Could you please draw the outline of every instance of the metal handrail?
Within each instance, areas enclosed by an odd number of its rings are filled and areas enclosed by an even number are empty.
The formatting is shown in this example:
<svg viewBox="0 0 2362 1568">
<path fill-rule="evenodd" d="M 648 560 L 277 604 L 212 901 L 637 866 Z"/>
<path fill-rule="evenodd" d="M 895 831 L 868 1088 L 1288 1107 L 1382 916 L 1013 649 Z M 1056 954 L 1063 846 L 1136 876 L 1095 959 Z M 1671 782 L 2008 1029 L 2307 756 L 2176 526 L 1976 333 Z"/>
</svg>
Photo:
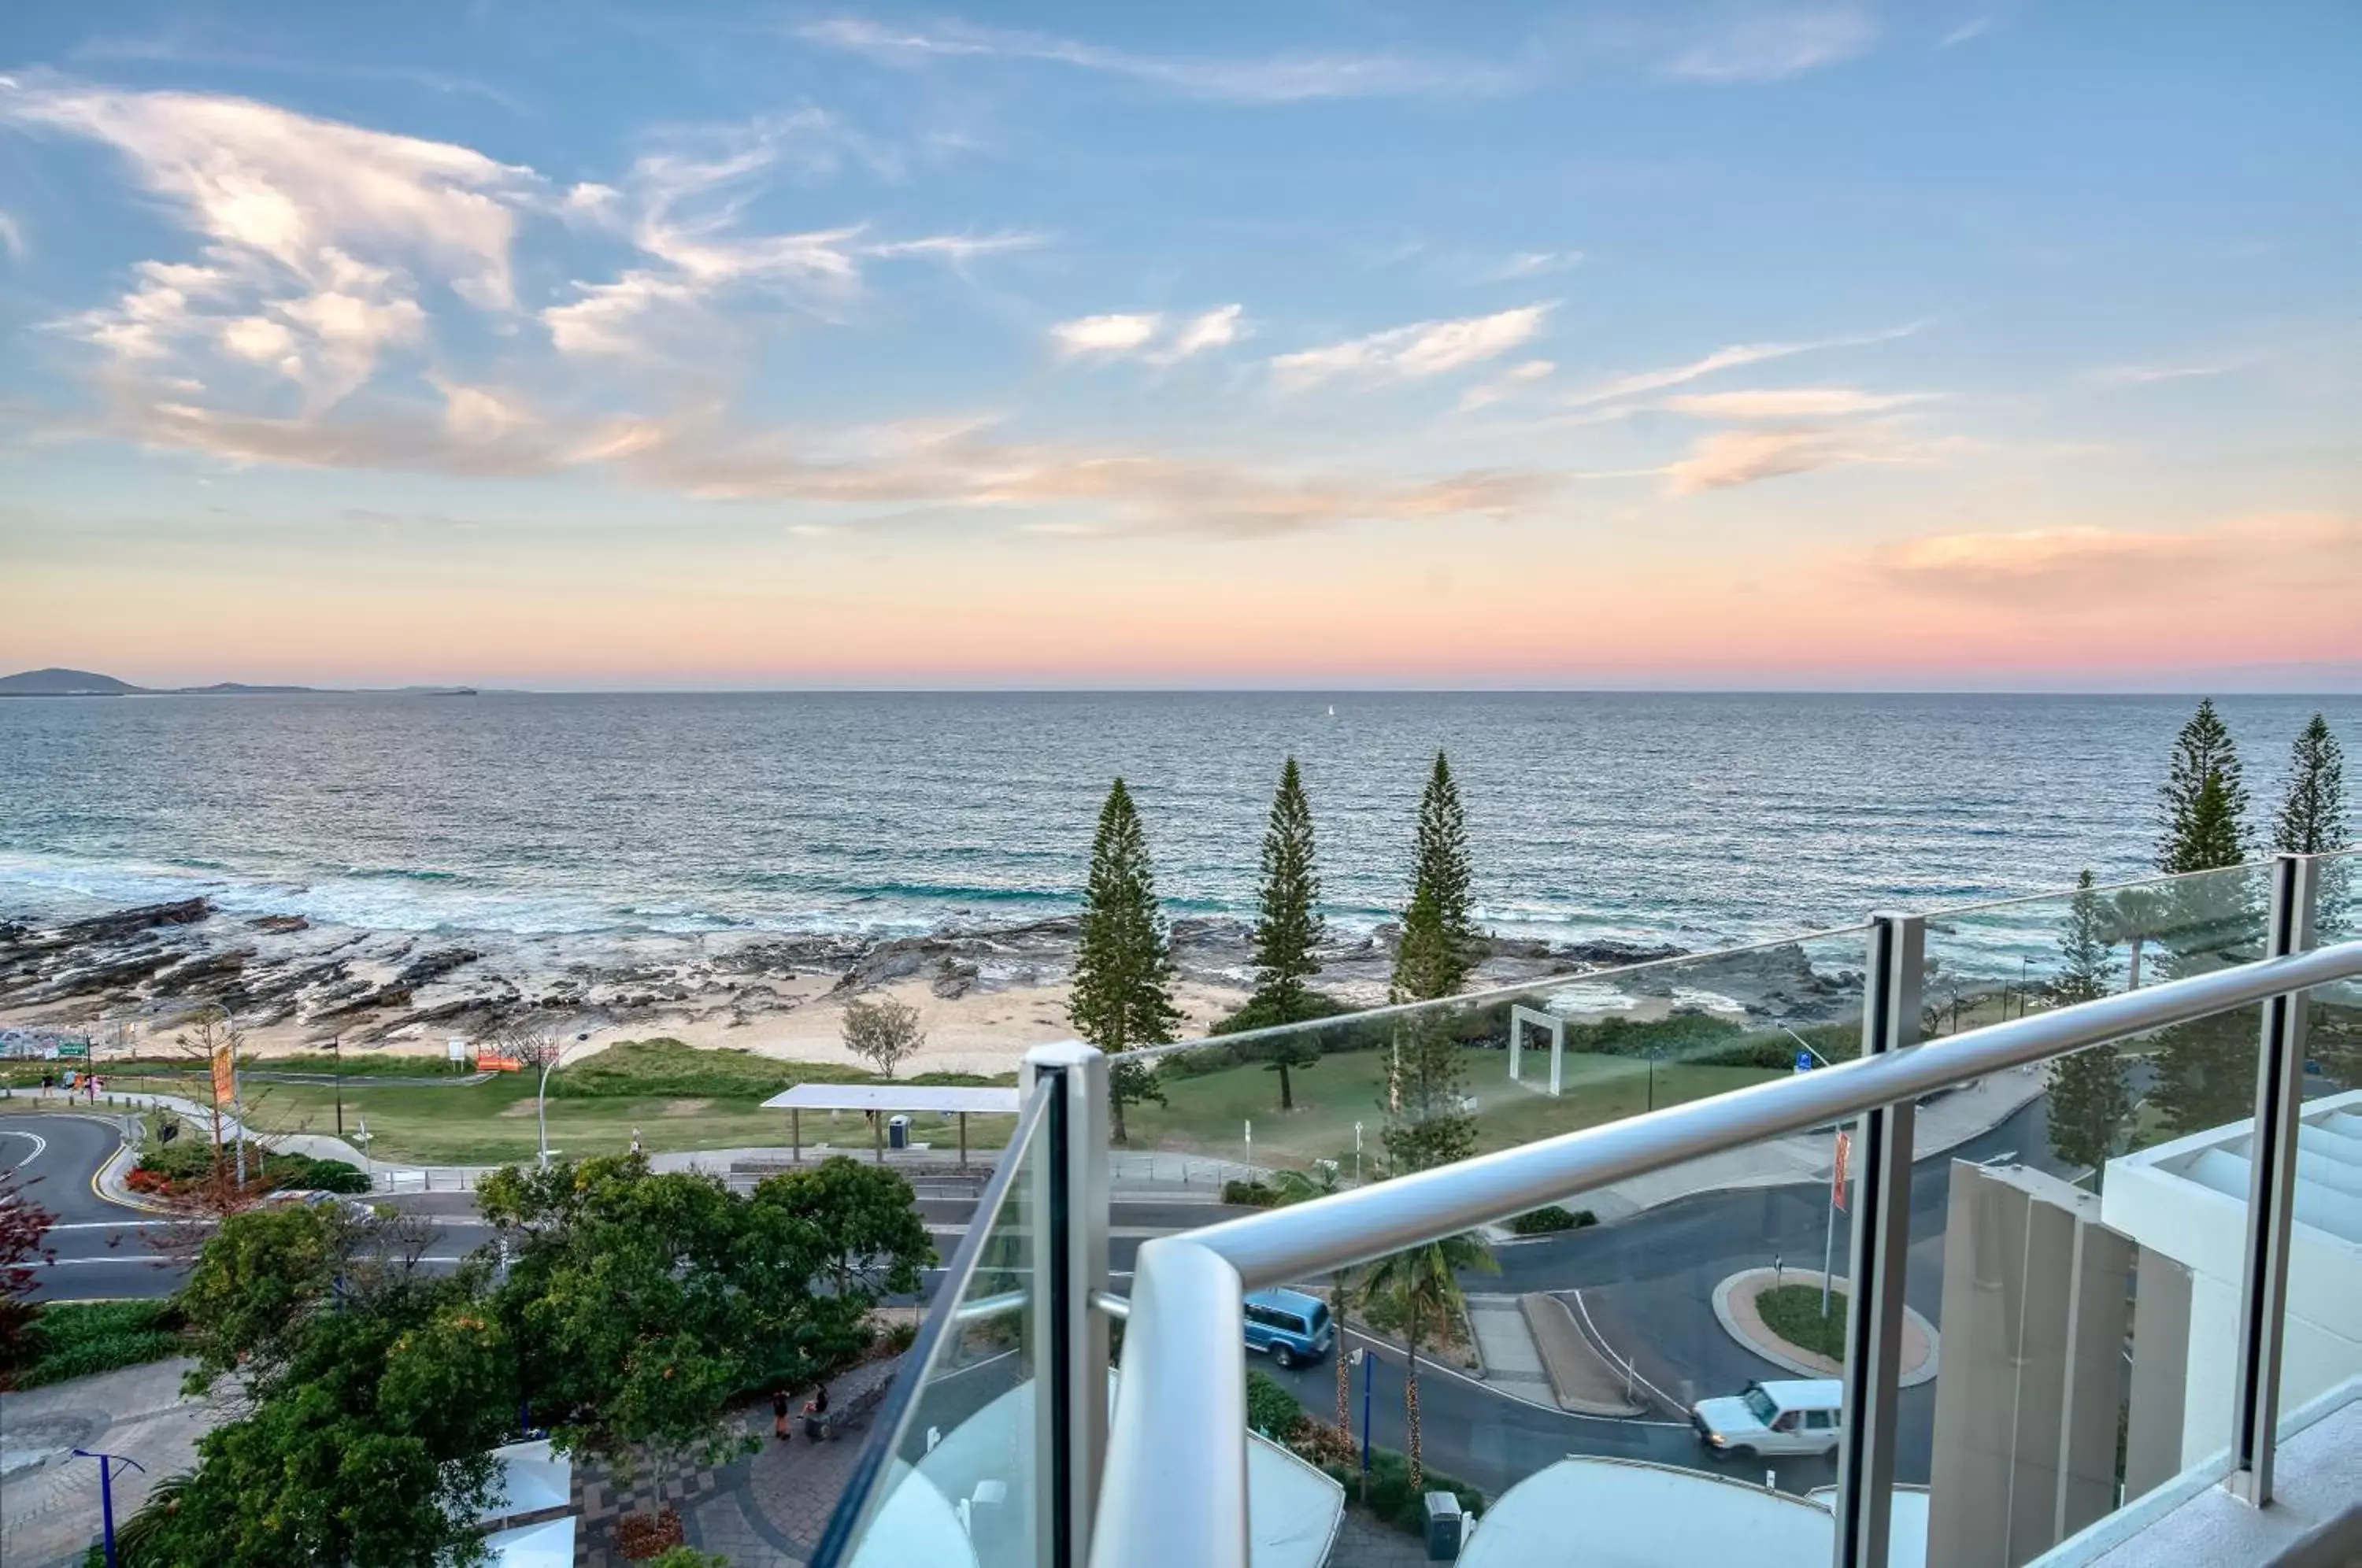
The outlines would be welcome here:
<svg viewBox="0 0 2362 1568">
<path fill-rule="evenodd" d="M 1994 1024 L 1936 1042 L 1743 1088 L 1206 1228 L 1189 1238 L 1233 1264 L 1249 1291 L 1336 1271 L 1579 1194 L 1727 1150 L 1799 1132 L 2086 1047 L 2262 1002 L 2270 998 L 2362 976 L 2362 941 L 2205 974 Z"/>
<path fill-rule="evenodd" d="M 1345 1268 L 1607 1184 L 1917 1098 L 1967 1080 L 2362 976 L 2362 942 L 2348 942 L 2064 1008 L 1507 1150 L 1142 1245 L 1138 1257 L 1126 1354 L 1092 1543 L 1091 1568 L 1152 1561 L 1197 1568 L 1245 1568 L 1242 1292 Z"/>
</svg>

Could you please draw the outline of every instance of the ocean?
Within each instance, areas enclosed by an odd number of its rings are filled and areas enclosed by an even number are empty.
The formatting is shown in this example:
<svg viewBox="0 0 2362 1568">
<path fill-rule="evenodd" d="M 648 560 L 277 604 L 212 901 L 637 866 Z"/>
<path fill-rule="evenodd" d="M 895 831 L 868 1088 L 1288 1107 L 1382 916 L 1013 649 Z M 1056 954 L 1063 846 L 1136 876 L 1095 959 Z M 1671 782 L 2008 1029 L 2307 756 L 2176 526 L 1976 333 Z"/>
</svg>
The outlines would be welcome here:
<svg viewBox="0 0 2362 1568">
<path fill-rule="evenodd" d="M 1300 758 L 1315 815 L 1328 915 L 1344 927 L 1374 925 L 1400 907 L 1417 798 L 1435 749 L 1446 750 L 1462 782 L 1484 920 L 1505 933 L 1711 946 L 1844 923 L 1882 908 L 1954 905 L 2060 888 L 2089 866 L 2105 880 L 2143 875 L 2157 840 L 2157 796 L 2171 741 L 2195 700 L 2138 696 L 1228 692 L 170 697 L 0 701 L 0 914 L 45 920 L 204 893 L 226 910 L 382 930 L 537 933 L 763 930 L 889 934 L 1013 922 L 1073 910 L 1107 780 L 1123 775 L 1143 810 L 1162 894 L 1174 915 L 1251 913 L 1263 822 L 1284 756 Z M 2315 710 L 2362 756 L 2362 698 L 2233 697 L 2218 703 L 2243 749 L 2257 831 L 2266 830 L 2293 734 Z"/>
</svg>

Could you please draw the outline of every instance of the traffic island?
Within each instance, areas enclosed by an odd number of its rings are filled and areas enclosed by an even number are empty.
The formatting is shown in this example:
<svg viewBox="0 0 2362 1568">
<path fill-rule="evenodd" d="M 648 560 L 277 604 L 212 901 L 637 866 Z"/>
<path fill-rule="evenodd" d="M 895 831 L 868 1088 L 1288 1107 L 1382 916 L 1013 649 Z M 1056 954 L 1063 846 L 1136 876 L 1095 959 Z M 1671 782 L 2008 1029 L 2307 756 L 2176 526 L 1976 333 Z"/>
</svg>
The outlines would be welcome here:
<svg viewBox="0 0 2362 1568">
<path fill-rule="evenodd" d="M 1718 1323 L 1745 1349 L 1776 1366 L 1805 1377 L 1840 1377 L 1843 1374 L 1842 1361 L 1806 1343 L 1794 1342 L 1772 1325 L 1786 1321 L 1799 1339 L 1826 1345 L 1841 1341 L 1849 1283 L 1841 1276 L 1830 1280 L 1831 1319 L 1838 1330 L 1829 1339 L 1820 1336 L 1817 1325 L 1796 1321 L 1790 1290 L 1802 1286 L 1816 1297 L 1825 1281 L 1820 1270 L 1759 1268 L 1740 1272 L 1723 1280 L 1713 1292 L 1712 1304 Z M 1937 1331 L 1922 1315 L 1906 1306 L 1901 1353 L 1901 1386 L 1910 1387 L 1932 1380 L 1938 1371 Z"/>
</svg>

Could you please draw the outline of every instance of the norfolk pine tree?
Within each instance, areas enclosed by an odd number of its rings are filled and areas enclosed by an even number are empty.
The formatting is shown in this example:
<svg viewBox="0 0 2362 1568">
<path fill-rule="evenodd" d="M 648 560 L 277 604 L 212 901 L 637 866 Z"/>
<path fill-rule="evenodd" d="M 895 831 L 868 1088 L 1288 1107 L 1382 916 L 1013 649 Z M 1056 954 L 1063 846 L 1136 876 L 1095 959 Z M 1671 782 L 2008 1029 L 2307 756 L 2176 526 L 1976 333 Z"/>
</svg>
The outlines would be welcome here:
<svg viewBox="0 0 2362 1568">
<path fill-rule="evenodd" d="M 2316 713 L 2298 736 L 2292 748 L 2289 781 L 2274 821 L 2273 847 L 2278 852 L 2339 856 L 2319 864 L 2315 896 L 2316 940 L 2324 944 L 2345 940 L 2353 935 L 2355 857 L 2339 854 L 2352 845 L 2342 767 L 2342 751 L 2323 715 Z M 2362 1087 L 2362 1013 L 2354 1009 L 2325 1007 L 2316 1000 L 2312 1010 L 2312 1053 L 2331 1077 L 2348 1088 Z"/>
<path fill-rule="evenodd" d="M 1470 912 L 1473 879 L 1462 810 L 1445 755 L 1439 751 L 1420 804 L 1415 844 L 1414 879 L 1389 991 L 1390 1003 L 1437 1000 L 1456 994 L 1475 964 L 1480 941 Z M 1410 1172 L 1465 1159 L 1475 1151 L 1473 1121 L 1461 1107 L 1466 1079 L 1457 1038 L 1440 1009 L 1413 1012 L 1397 1028 L 1388 1071 L 1385 1143 L 1393 1171 Z"/>
<path fill-rule="evenodd" d="M 1317 910 L 1319 888 L 1316 868 L 1313 825 L 1297 759 L 1291 755 L 1286 761 L 1263 843 L 1259 915 L 1253 930 L 1256 976 L 1255 988 L 1242 1013 L 1242 1026 L 1258 1028 L 1289 1024 L 1324 1015 L 1334 1008 L 1304 983 L 1321 969 L 1315 952 L 1324 934 L 1324 923 Z M 1310 1066 L 1319 1060 L 1319 1043 L 1304 1032 L 1289 1032 L 1261 1049 L 1268 1068 L 1278 1074 L 1281 1111 L 1293 1110 L 1291 1069 Z"/>
<path fill-rule="evenodd" d="M 2132 1109 L 2131 1096 L 2121 1055 L 2114 1043 L 2103 1043 L 2069 1055 L 2056 1063 L 2049 1086 L 2048 1131 L 2054 1151 L 2063 1162 L 2100 1171 L 2114 1150 L 2116 1138 Z M 2070 1006 L 2107 996 L 2115 966 L 2112 954 L 2113 913 L 2094 889 L 2094 875 L 2087 868 L 2081 874 L 2061 942 L 2062 967 L 2053 988 L 2058 1004 Z"/>
<path fill-rule="evenodd" d="M 2160 834 L 2156 865 L 2166 873 L 2181 875 L 2226 870 L 2241 864 L 2250 842 L 2246 824 L 2248 797 L 2235 744 L 2210 700 L 2203 700 L 2177 736 L 2160 801 Z M 2252 1112 L 2257 1043 L 2253 1014 L 2243 1010 L 2173 1026 L 2159 1036 L 2154 1099 L 2169 1129 L 2186 1134 L 2235 1121 Z M 2176 930 L 2160 966 L 2169 979 L 2204 972 L 2219 965 L 2222 952 L 2239 945 L 2260 916 L 2249 889 L 2231 878 L 2190 876 L 2162 891 Z"/>
<path fill-rule="evenodd" d="M 1114 780 L 1098 819 L 1085 895 L 1068 1016 L 1078 1035 L 1108 1055 L 1112 1139 L 1118 1145 L 1126 1143 L 1125 1107 L 1143 1100 L 1164 1101 L 1153 1065 L 1124 1062 L 1126 1052 L 1172 1042 L 1184 1016 L 1170 998 L 1172 966 L 1166 926 L 1156 899 L 1144 831 L 1130 793 L 1120 776 Z"/>
</svg>

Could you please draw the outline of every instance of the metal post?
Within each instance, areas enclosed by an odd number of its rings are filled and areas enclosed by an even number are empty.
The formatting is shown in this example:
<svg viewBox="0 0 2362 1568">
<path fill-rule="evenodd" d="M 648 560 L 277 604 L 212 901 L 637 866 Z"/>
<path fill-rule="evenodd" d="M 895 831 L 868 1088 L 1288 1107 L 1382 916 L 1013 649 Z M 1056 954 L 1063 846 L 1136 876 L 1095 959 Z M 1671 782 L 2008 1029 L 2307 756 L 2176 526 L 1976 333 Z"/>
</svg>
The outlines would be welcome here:
<svg viewBox="0 0 2362 1568">
<path fill-rule="evenodd" d="M 1835 1568 L 1886 1568 L 1899 1407 L 1900 1344 L 1903 1331 L 1915 1121 L 1915 1103 L 1905 1099 L 1865 1110 L 1858 1120 L 1854 1221 L 1849 1248 L 1849 1296 L 1836 1507 Z M 1899 1051 L 1916 1042 L 1925 966 L 1925 922 L 1915 916 L 1874 916 L 1864 1005 L 1863 1057 L 1871 1058 Z"/>
<path fill-rule="evenodd" d="M 75 1456 L 94 1459 L 101 1463 L 102 1491 L 102 1521 L 104 1557 L 108 1568 L 118 1568 L 119 1561 L 115 1533 L 111 1483 L 116 1464 L 120 1463 L 145 1473 L 145 1466 L 129 1457 L 76 1448 L 72 1452 Z"/>
<path fill-rule="evenodd" d="M 1092 1309 L 1093 1298 L 1108 1289 L 1108 1090 L 1106 1057 L 1089 1045 L 1068 1042 L 1029 1051 L 1021 1076 L 1021 1092 L 1030 1094 L 1039 1082 L 1059 1086 L 1036 1150 L 1027 1222 L 1034 1242 L 1030 1308 L 1034 1369 L 1036 1474 L 1033 1562 L 1046 1568 L 1082 1568 L 1091 1554 L 1091 1531 L 1108 1443 L 1109 1339 L 1107 1316 Z"/>
<path fill-rule="evenodd" d="M 800 1165 L 800 1108 L 790 1107 L 791 1143 L 791 1163 Z"/>
<path fill-rule="evenodd" d="M 2236 1497 L 2258 1508 L 2270 1503 L 2286 1325 L 2288 1277 L 2310 995 L 2300 992 L 2269 999 L 2263 1004 L 2242 1289 L 2231 1447 L 2232 1469 L 2223 1484 Z M 2311 948 L 2318 862 L 2310 856 L 2282 854 L 2273 859 L 2267 957 L 2280 957 Z"/>
</svg>

